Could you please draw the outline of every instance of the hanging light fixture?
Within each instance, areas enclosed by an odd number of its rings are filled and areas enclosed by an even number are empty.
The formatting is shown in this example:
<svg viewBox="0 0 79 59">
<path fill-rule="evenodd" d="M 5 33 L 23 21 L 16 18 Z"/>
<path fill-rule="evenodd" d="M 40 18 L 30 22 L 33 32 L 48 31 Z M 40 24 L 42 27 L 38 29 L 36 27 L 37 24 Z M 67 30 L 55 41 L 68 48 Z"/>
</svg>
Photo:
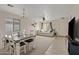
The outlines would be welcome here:
<svg viewBox="0 0 79 59">
<path fill-rule="evenodd" d="M 23 10 L 22 16 L 23 21 L 25 17 L 25 8 L 23 8 L 23 9 L 22 12 Z M 24 38 L 26 35 L 26 29 L 25 30 L 24 28 L 22 33 Z"/>
<path fill-rule="evenodd" d="M 23 15 L 22 17 L 24 20 L 25 16 L 25 8 L 23 8 Z"/>
<path fill-rule="evenodd" d="M 45 21 L 45 17 L 43 17 L 43 21 Z"/>
</svg>

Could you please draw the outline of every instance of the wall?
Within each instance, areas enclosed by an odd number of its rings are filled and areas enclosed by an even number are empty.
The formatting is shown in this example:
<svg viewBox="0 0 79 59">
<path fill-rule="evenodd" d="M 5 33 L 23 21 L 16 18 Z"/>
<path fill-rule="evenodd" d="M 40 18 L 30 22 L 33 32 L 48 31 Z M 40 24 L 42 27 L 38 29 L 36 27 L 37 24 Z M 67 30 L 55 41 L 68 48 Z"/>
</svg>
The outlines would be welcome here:
<svg viewBox="0 0 79 59">
<path fill-rule="evenodd" d="M 0 48 L 3 48 L 2 44 L 3 45 L 2 41 L 5 29 L 3 28 L 5 27 L 4 22 L 4 18 L 0 16 Z"/>
<path fill-rule="evenodd" d="M 25 33 L 29 33 L 30 31 L 31 29 L 32 31 L 32 25 L 31 27 L 32 22 L 33 21 L 27 18 L 26 19 L 22 19 L 21 22 L 21 31 L 26 30 L 27 32 Z"/>
<path fill-rule="evenodd" d="M 23 19 L 19 16 L 15 14 L 9 13 L 4 11 L 0 11 L 0 49 L 4 47 L 3 46 L 2 40 L 5 34 L 5 21 L 6 17 L 10 17 L 20 19 L 21 21 L 21 30 L 22 32 L 25 28 L 27 31 L 31 23 L 30 19 L 27 18 Z"/>
<path fill-rule="evenodd" d="M 56 32 L 58 36 L 64 36 L 68 35 L 68 25 L 69 21 L 73 18 L 69 17 L 62 17 L 62 18 L 54 20 L 46 21 L 46 25 L 48 21 L 49 23 L 52 22 L 52 28 L 55 29 Z M 50 26 L 48 26 L 48 30 L 49 28 L 48 32 L 50 29 Z M 45 28 L 44 28 L 45 30 L 47 29 Z M 38 20 L 38 22 L 39 22 L 39 21 Z M 37 27 L 38 27 L 38 26 L 37 25 Z M 45 26 L 44 25 L 44 27 L 45 27 Z"/>
<path fill-rule="evenodd" d="M 74 5 L 74 6 L 70 12 L 71 17 L 72 16 L 75 16 L 77 21 L 78 17 L 79 19 L 79 5 L 78 4 Z"/>
<path fill-rule="evenodd" d="M 61 18 L 57 20 L 53 20 L 52 23 L 53 29 L 55 29 L 55 31 L 56 31 L 58 36 L 64 36 L 68 35 L 68 23 L 71 19 L 67 17 L 63 18 Z"/>
</svg>

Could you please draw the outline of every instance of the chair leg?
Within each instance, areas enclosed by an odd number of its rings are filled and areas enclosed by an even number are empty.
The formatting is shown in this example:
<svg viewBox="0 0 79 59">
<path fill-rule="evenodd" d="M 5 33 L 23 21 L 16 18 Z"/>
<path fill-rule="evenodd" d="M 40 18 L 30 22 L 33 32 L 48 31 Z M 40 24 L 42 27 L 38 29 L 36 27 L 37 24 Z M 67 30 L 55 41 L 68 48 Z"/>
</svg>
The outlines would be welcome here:
<svg viewBox="0 0 79 59">
<path fill-rule="evenodd" d="M 28 43 L 26 48 L 27 52 L 28 55 L 29 52 L 29 43 Z"/>
<path fill-rule="evenodd" d="M 9 53 L 11 56 L 11 47 L 9 47 Z"/>
<path fill-rule="evenodd" d="M 26 45 L 25 44 L 24 49 L 25 55 L 27 53 L 26 49 Z"/>
</svg>

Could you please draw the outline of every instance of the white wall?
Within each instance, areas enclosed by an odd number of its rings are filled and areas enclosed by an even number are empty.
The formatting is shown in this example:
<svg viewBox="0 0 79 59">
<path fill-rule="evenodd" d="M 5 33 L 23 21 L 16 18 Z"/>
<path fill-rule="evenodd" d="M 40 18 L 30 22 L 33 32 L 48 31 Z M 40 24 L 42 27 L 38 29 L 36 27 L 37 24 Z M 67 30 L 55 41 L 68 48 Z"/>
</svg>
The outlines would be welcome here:
<svg viewBox="0 0 79 59">
<path fill-rule="evenodd" d="M 0 48 L 3 48 L 2 44 L 3 45 L 2 41 L 5 30 L 4 28 L 5 28 L 4 22 L 4 18 L 0 16 Z"/>
<path fill-rule="evenodd" d="M 32 30 L 32 23 L 33 21 L 27 18 L 26 19 L 22 19 L 21 22 L 21 31 L 26 30 L 27 32 L 25 33 L 27 33 L 31 32 L 29 31 Z"/>
<path fill-rule="evenodd" d="M 68 35 L 68 25 L 69 21 L 73 18 L 69 17 L 64 17 L 54 20 L 46 21 L 45 20 L 46 24 L 52 22 L 52 28 L 55 29 L 56 32 L 58 36 L 64 36 Z M 48 28 L 49 29 L 48 32 L 50 29 L 50 24 L 49 27 L 48 26 L 46 29 L 44 25 L 44 29 L 46 30 Z M 38 20 L 38 22 L 39 22 L 39 21 Z M 41 24 L 40 23 L 40 25 L 41 25 Z M 37 25 L 37 27 L 38 27 L 38 26 Z"/>
<path fill-rule="evenodd" d="M 77 17 L 76 18 L 76 21 L 79 17 L 79 4 L 76 4 L 76 6 L 75 4 L 70 12 L 70 15 L 73 16 Z"/>
<path fill-rule="evenodd" d="M 58 36 L 64 36 L 68 35 L 68 23 L 70 20 L 71 19 L 67 17 L 66 19 L 66 16 L 63 20 L 63 18 L 57 19 L 59 20 L 54 20 L 52 21 L 52 25 L 53 29 L 55 29 L 57 33 Z"/>
</svg>

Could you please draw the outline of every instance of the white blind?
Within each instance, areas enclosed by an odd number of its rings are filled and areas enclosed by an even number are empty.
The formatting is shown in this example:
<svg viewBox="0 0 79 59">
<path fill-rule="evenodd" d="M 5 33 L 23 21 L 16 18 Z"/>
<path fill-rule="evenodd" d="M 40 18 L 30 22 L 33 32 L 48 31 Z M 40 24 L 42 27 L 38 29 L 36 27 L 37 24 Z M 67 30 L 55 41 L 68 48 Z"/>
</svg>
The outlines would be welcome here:
<svg viewBox="0 0 79 59">
<path fill-rule="evenodd" d="M 11 33 L 20 31 L 20 20 L 18 19 L 6 18 L 5 28 L 7 28 L 5 30 L 7 34 L 11 34 Z"/>
</svg>

